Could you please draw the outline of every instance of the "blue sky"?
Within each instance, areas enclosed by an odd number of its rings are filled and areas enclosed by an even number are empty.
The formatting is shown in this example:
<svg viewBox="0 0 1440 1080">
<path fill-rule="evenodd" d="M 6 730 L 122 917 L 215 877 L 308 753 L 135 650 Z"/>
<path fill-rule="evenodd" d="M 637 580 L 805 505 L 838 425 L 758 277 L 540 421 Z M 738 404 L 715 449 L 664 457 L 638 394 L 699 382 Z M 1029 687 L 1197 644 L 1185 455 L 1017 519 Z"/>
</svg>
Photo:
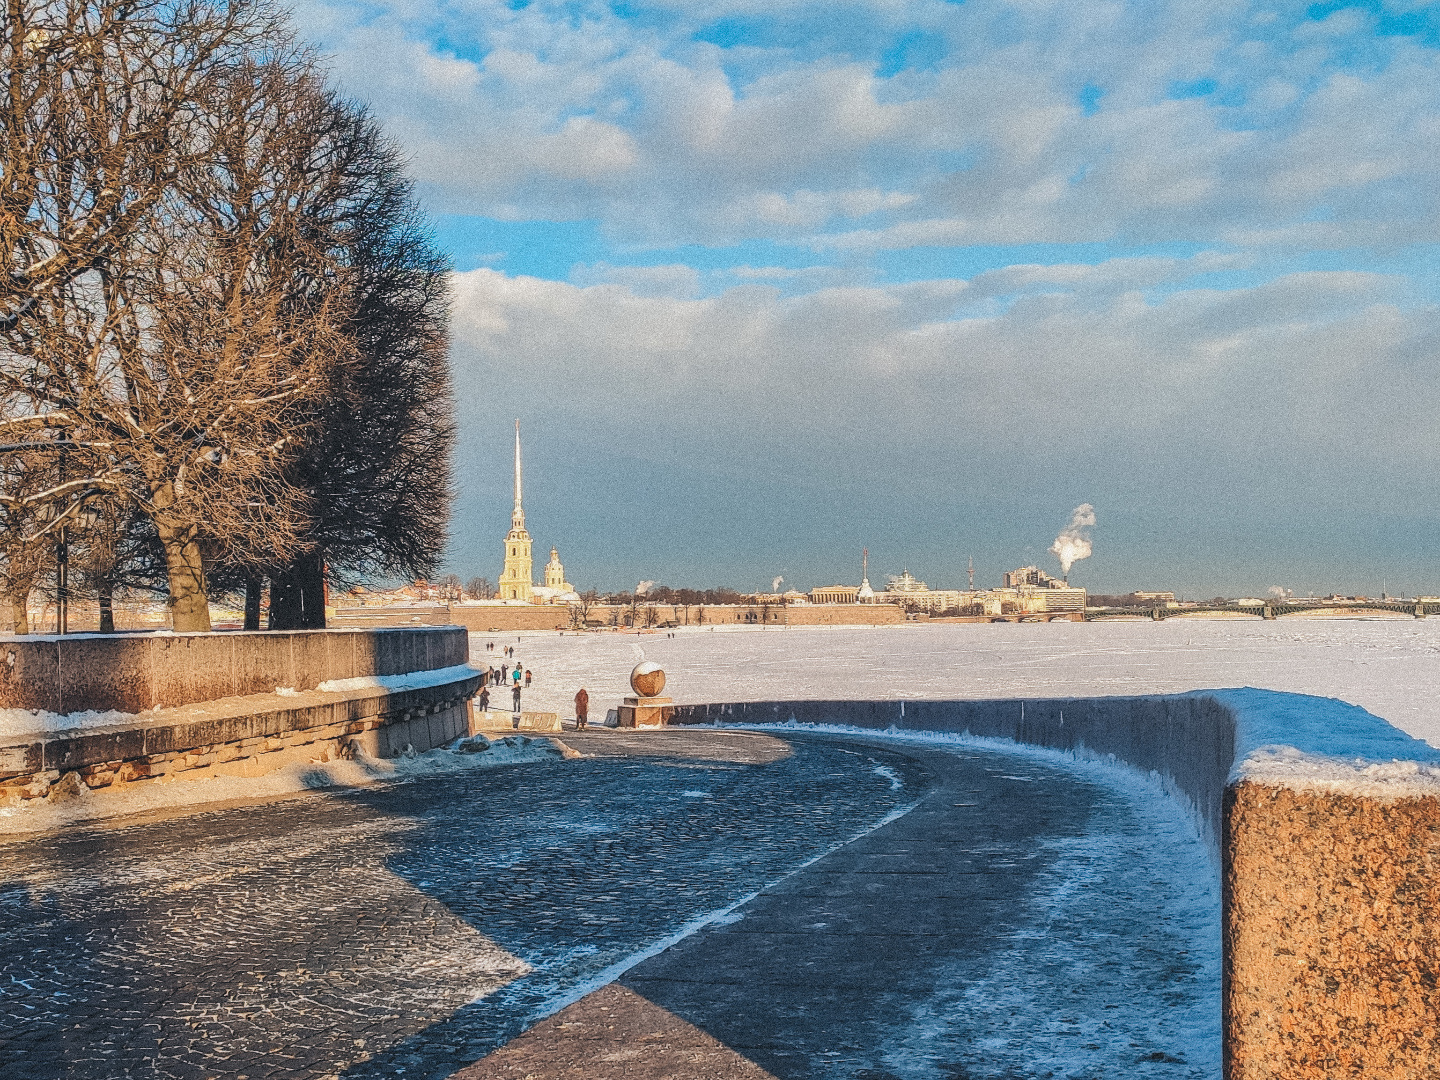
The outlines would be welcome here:
<svg viewBox="0 0 1440 1080">
<path fill-rule="evenodd" d="M 799 587 L 856 579 L 859 547 L 869 546 L 876 579 L 907 567 L 936 584 L 958 584 L 971 554 L 981 582 L 1020 562 L 1039 562 L 1076 503 L 1096 505 L 1095 555 L 1071 575 L 1094 589 L 1169 588 L 1205 595 L 1287 589 L 1440 592 L 1436 536 L 1440 225 L 1440 5 L 1340 4 L 710 0 L 620 4 L 410 1 L 300 4 L 297 25 L 328 57 L 338 86 L 370 107 L 409 157 L 419 192 L 457 269 L 452 346 L 462 433 L 451 569 L 495 578 L 508 512 L 507 434 L 519 415 L 532 459 L 528 509 L 537 544 L 557 544 L 576 584 L 631 588 L 638 579 L 756 587 L 780 573 Z"/>
</svg>

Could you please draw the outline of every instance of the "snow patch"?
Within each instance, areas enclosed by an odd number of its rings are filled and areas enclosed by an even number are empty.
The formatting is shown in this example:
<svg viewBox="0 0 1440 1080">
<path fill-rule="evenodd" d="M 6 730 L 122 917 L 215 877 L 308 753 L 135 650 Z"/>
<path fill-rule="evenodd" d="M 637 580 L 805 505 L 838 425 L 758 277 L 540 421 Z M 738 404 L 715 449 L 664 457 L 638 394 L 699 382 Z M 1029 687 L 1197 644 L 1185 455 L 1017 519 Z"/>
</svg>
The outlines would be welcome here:
<svg viewBox="0 0 1440 1080">
<path fill-rule="evenodd" d="M 1410 760 L 1372 761 L 1364 758 L 1346 759 L 1307 753 L 1291 746 L 1276 745 L 1257 748 L 1235 768 L 1234 778 L 1284 787 L 1299 791 L 1317 791 L 1386 800 L 1403 798 L 1440 797 L 1440 765 Z"/>
<path fill-rule="evenodd" d="M 480 670 L 467 663 L 446 668 L 384 676 L 368 676 L 320 682 L 316 689 L 325 692 L 346 692 L 365 689 L 383 689 L 392 692 L 426 688 L 480 675 Z"/>
<path fill-rule="evenodd" d="M 882 765 L 876 765 L 872 770 L 873 773 L 885 779 L 889 782 L 891 791 L 900 790 L 903 786 L 903 782 L 896 772 L 888 766 Z"/>
<path fill-rule="evenodd" d="M 1321 791 L 1384 799 L 1440 796 L 1440 750 L 1400 730 L 1366 710 L 1337 699 L 1243 688 L 1217 691 L 1208 694 L 1234 709 L 1237 721 L 1236 759 L 1228 781 L 1247 780 L 1301 790 Z"/>
<path fill-rule="evenodd" d="M 66 731 L 115 726 L 132 725 L 141 720 L 143 714 L 134 714 L 115 710 L 93 711 L 81 711 L 64 714 L 45 711 L 12 708 L 0 710 L 0 737 L 41 735 Z"/>
</svg>

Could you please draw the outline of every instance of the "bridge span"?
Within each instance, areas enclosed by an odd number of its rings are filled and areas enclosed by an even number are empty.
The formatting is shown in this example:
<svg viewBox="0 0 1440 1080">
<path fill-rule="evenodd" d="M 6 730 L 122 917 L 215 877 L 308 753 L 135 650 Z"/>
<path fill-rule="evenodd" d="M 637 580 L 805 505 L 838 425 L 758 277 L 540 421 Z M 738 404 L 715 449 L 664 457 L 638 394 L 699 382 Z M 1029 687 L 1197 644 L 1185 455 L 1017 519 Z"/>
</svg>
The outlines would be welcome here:
<svg viewBox="0 0 1440 1080">
<path fill-rule="evenodd" d="M 1084 614 L 1085 621 L 1101 621 L 1125 618 L 1147 618 L 1157 621 L 1173 618 L 1210 616 L 1247 617 L 1272 620 L 1290 616 L 1358 616 L 1382 614 L 1406 615 L 1420 619 L 1440 612 L 1440 602 L 1380 600 L 1337 603 L 1304 601 L 1292 601 L 1251 605 L 1232 604 L 1177 608 L 1160 607 L 1127 609 L 1123 608 L 1087 609 Z"/>
</svg>

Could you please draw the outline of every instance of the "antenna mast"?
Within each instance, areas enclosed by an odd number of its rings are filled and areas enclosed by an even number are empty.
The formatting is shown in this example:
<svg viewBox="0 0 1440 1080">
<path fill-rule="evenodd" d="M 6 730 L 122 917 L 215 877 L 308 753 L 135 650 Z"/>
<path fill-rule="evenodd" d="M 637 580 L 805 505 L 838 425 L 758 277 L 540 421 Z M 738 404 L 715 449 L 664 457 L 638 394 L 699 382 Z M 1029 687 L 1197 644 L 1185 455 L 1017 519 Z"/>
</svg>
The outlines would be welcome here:
<svg viewBox="0 0 1440 1080">
<path fill-rule="evenodd" d="M 974 592 L 974 577 L 973 556 L 968 557 L 968 558 L 968 564 L 967 569 L 969 581 L 969 591 Z"/>
</svg>

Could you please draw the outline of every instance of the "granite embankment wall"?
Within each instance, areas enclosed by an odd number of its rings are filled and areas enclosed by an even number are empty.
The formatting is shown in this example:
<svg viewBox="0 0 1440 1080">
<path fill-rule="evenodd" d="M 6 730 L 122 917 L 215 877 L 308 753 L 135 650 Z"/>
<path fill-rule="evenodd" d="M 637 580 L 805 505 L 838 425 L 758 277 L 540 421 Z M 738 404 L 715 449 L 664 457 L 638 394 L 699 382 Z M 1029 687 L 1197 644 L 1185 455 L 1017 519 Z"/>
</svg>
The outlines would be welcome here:
<svg viewBox="0 0 1440 1080">
<path fill-rule="evenodd" d="M 119 710 L 115 724 L 63 730 L 37 716 L 35 732 L 0 739 L 0 805 L 67 796 L 85 788 L 226 776 L 258 776 L 288 765 L 362 756 L 390 757 L 408 746 L 422 752 L 470 732 L 469 700 L 478 690 L 480 674 L 467 666 L 468 634 L 462 627 L 392 630 L 16 639 L 0 642 L 0 705 L 56 713 Z M 339 681 L 342 688 L 318 688 Z"/>
<path fill-rule="evenodd" d="M 393 675 L 452 667 L 468 662 L 468 636 L 456 626 L 391 629 L 232 632 L 199 634 L 143 634 L 32 636 L 0 640 L 0 708 L 19 708 L 66 714 L 90 710 L 135 713 L 234 696 L 275 692 L 277 687 L 308 691 L 327 681 Z"/>
<path fill-rule="evenodd" d="M 331 622 L 336 627 L 419 626 L 445 624 L 461 625 L 477 633 L 570 629 L 573 623 L 569 606 L 516 604 L 512 605 L 458 605 L 447 607 L 340 607 Z M 762 625 L 766 626 L 891 625 L 906 622 L 906 613 L 893 603 L 857 605 L 801 605 L 789 607 L 750 605 L 707 605 L 701 606 L 655 605 L 656 626 Z M 587 612 L 587 625 L 592 628 L 611 627 L 613 618 L 625 615 L 630 609 L 596 604 Z"/>
<path fill-rule="evenodd" d="M 1193 807 L 1221 870 L 1224 971 L 1222 1016 L 1226 1080 L 1316 1080 L 1335 1077 L 1411 1080 L 1440 1076 L 1440 753 L 1360 709 L 1335 700 L 1242 689 L 1160 697 L 1011 701 L 847 702 L 797 701 L 677 706 L 674 723 L 826 723 L 878 729 L 969 733 L 1116 759 L 1158 775 Z"/>
</svg>

